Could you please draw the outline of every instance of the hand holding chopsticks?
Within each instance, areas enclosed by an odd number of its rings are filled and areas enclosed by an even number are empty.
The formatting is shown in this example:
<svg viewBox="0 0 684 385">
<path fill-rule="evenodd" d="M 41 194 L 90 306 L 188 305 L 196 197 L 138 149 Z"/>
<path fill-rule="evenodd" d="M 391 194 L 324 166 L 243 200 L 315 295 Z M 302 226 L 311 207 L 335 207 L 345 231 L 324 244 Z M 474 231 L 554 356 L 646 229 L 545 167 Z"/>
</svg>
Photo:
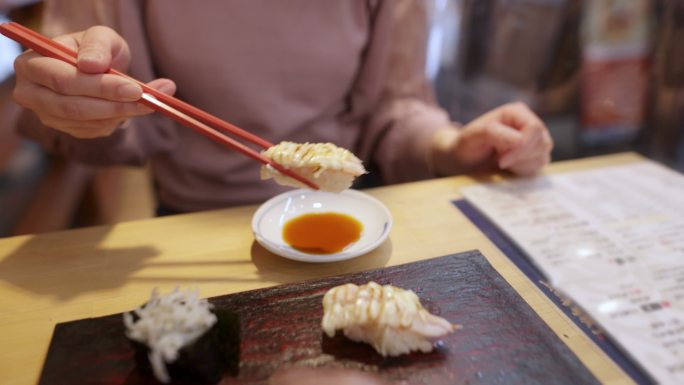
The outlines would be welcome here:
<svg viewBox="0 0 684 385">
<path fill-rule="evenodd" d="M 178 99 L 159 91 L 116 70 L 111 68 L 105 73 L 120 76 L 138 84 L 144 92 L 138 102 L 175 120 L 215 141 L 233 149 L 263 164 L 268 165 L 279 172 L 300 182 L 313 189 L 318 189 L 318 185 L 310 180 L 286 168 L 251 148 L 224 134 L 231 134 L 243 140 L 265 149 L 271 147 L 271 143 L 257 136 L 205 112 Z M 16 23 L 2 23 L 0 29 L 1 33 L 44 56 L 62 61 L 76 67 L 78 66 L 77 53 L 69 48 Z M 218 132 L 216 128 L 224 132 Z M 132 111 L 132 115 L 136 114 Z"/>
<path fill-rule="evenodd" d="M 93 27 L 84 32 L 61 36 L 55 40 L 78 53 L 78 67 L 66 62 L 46 57 L 34 51 L 27 51 L 15 60 L 16 82 L 14 93 L 15 101 L 35 114 L 45 126 L 61 131 L 80 139 L 86 139 L 109 136 L 125 121 L 136 116 L 149 114 L 154 111 L 137 102 L 141 98 L 143 90 L 136 82 L 117 75 L 105 73 L 110 67 L 124 69 L 129 67 L 130 56 L 127 44 L 124 39 L 111 29 L 103 27 Z M 156 79 L 149 83 L 151 87 L 169 94 L 175 93 L 175 84 L 169 79 Z"/>
</svg>

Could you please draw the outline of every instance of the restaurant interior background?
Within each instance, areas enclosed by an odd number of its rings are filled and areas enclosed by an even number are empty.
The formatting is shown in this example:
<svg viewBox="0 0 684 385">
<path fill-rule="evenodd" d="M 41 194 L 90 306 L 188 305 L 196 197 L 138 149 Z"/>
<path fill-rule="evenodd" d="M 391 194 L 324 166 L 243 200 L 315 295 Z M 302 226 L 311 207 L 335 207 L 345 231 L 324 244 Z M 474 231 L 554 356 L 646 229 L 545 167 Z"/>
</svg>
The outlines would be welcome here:
<svg viewBox="0 0 684 385">
<path fill-rule="evenodd" d="M 516 100 L 527 102 L 546 122 L 555 140 L 553 159 L 559 160 L 624 151 L 635 151 L 684 172 L 684 48 L 684 0 L 424 0 L 429 6 L 430 28 L 426 69 L 435 86 L 438 102 L 448 110 L 454 120 L 464 122 L 500 104 Z M 12 62 L 21 49 L 3 37 L 0 44 L 0 236 L 39 232 L 150 217 L 154 206 L 150 182 L 144 170 L 122 167 L 95 169 L 50 156 L 34 144 L 17 136 L 10 124 L 18 109 L 11 101 Z M 0 18 L 14 20 L 34 28 L 40 25 L 40 2 L 32 0 L 0 0 Z"/>
</svg>

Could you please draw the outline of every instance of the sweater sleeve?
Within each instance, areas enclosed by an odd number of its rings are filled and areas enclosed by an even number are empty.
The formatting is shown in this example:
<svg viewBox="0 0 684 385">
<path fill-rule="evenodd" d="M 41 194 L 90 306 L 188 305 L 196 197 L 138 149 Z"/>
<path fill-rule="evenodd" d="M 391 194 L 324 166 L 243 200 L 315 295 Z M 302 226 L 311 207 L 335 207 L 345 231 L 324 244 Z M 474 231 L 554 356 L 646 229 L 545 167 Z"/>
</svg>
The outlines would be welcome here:
<svg viewBox="0 0 684 385">
<path fill-rule="evenodd" d="M 365 68 L 359 79 L 360 87 L 370 89 L 377 87 L 379 94 L 373 108 L 369 111 L 365 129 L 359 146 L 361 156 L 378 169 L 384 182 L 395 183 L 428 178 L 435 176 L 430 157 L 430 148 L 433 135 L 438 129 L 452 125 L 446 112 L 436 104 L 432 88 L 424 72 L 427 38 L 427 11 L 422 0 L 395 0 L 382 3 L 374 22 L 373 35 L 367 54 Z M 368 82 L 382 82 L 374 86 Z M 356 96 L 364 94 L 358 91 Z"/>
<path fill-rule="evenodd" d="M 134 165 L 144 164 L 149 157 L 171 150 L 175 144 L 173 129 L 168 120 L 156 114 L 133 118 L 117 128 L 111 136 L 92 139 L 80 139 L 46 126 L 29 110 L 23 110 L 19 117 L 16 125 L 18 132 L 40 143 L 47 151 L 57 155 L 61 155 L 86 164 L 101 165 L 123 164 Z M 46 0 L 44 4 L 43 25 L 43 33 L 51 37 L 83 30 L 95 25 L 106 25 L 118 31 L 128 42 L 132 52 L 131 74 L 141 80 L 148 81 L 154 78 L 151 68 L 149 54 L 145 48 L 145 39 L 142 33 L 140 10 L 133 0 L 114 2 L 99 0 L 75 0 L 66 2 L 57 0 Z"/>
</svg>

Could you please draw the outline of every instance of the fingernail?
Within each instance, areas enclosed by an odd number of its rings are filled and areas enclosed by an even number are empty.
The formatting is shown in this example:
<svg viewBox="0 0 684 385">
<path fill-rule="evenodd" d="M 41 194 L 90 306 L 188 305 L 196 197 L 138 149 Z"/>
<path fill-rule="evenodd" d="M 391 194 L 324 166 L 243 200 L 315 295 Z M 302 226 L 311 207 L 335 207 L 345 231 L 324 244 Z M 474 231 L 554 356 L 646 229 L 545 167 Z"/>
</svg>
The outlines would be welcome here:
<svg viewBox="0 0 684 385">
<path fill-rule="evenodd" d="M 123 99 L 130 100 L 138 100 L 142 95 L 142 90 L 140 86 L 136 84 L 132 83 L 128 83 L 118 87 L 117 92 L 118 96 Z"/>
</svg>

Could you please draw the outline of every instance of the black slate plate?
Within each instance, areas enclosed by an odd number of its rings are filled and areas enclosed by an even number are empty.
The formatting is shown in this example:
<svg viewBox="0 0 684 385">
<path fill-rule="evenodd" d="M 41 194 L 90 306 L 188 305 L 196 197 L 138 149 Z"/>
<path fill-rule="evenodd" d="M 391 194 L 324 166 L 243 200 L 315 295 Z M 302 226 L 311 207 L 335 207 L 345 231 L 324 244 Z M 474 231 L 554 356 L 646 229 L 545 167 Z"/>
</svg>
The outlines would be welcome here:
<svg viewBox="0 0 684 385">
<path fill-rule="evenodd" d="M 392 383 L 425 384 L 599 384 L 577 358 L 486 260 L 477 250 L 398 266 L 216 297 L 211 299 L 217 308 L 232 310 L 240 315 L 241 351 L 239 375 L 225 374 L 221 384 L 264 384 L 277 368 L 292 366 L 345 367 L 373 371 Z M 322 314 L 321 298 L 327 289 L 348 282 L 363 284 L 371 280 L 414 290 L 428 310 L 464 327 L 438 342 L 436 351 L 428 354 L 416 353 L 395 358 L 383 358 L 367 345 L 354 343 L 342 337 L 326 338 L 319 327 Z M 153 379 L 135 367 L 132 350 L 124 335 L 122 317 L 118 315 L 62 323 L 56 326 L 39 384 L 149 384 Z"/>
</svg>

